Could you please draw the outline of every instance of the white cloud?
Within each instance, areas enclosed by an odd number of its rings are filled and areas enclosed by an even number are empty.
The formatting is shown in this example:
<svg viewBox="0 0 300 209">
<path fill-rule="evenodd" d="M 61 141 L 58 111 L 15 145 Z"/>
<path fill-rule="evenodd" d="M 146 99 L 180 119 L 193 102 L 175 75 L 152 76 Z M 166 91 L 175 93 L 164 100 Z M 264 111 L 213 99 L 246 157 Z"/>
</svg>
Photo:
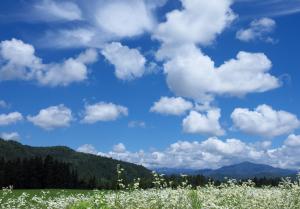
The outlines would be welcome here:
<svg viewBox="0 0 300 209">
<path fill-rule="evenodd" d="M 119 37 L 130 37 L 142 34 L 146 31 L 150 31 L 153 27 L 155 22 L 150 10 L 147 7 L 144 1 L 137 0 L 129 1 L 124 1 L 118 0 L 116 1 L 112 1 L 102 2 L 96 10 L 95 13 L 95 19 L 97 24 L 100 28 L 106 32 L 110 33 Z"/>
<path fill-rule="evenodd" d="M 94 146 L 90 144 L 85 144 L 81 146 L 76 150 L 79 152 L 90 154 L 92 154 L 96 155 L 98 153 Z"/>
<path fill-rule="evenodd" d="M 145 72 L 145 66 L 146 60 L 144 56 L 136 49 L 131 49 L 126 46 L 124 46 L 120 43 L 116 42 L 113 42 L 113 43 L 105 45 L 105 46 L 102 51 L 102 53 L 107 60 L 112 64 L 115 66 L 115 73 L 116 77 L 122 80 L 133 80 L 133 79 L 141 77 Z"/>
<path fill-rule="evenodd" d="M 126 148 L 124 144 L 120 143 L 115 145 L 114 144 L 113 151 L 113 152 L 118 153 L 124 153 L 126 150 Z"/>
<path fill-rule="evenodd" d="M 154 37 L 159 40 L 166 44 L 198 43 L 204 45 L 210 44 L 215 38 L 219 34 L 234 20 L 235 16 L 230 8 L 233 0 L 212 0 L 208 1 L 202 0 L 181 0 L 182 5 L 184 9 L 178 10 L 174 10 L 166 14 L 166 18 L 167 18 L 166 22 L 160 24 L 155 32 Z"/>
<path fill-rule="evenodd" d="M 276 148 L 270 148 L 270 143 L 265 147 L 265 142 L 251 143 L 246 143 L 238 139 L 229 139 L 223 140 L 213 137 L 207 139 L 203 141 L 179 141 L 170 145 L 165 149 L 146 152 L 142 150 L 136 152 L 132 152 L 126 149 L 125 145 L 121 144 L 114 146 L 113 150 L 106 153 L 98 152 L 99 155 L 143 165 L 149 168 L 161 167 L 178 168 L 194 168 L 192 169 L 216 168 L 246 161 L 250 161 L 255 163 L 266 164 L 277 167 L 295 169 L 300 169 L 299 153 L 300 155 L 299 144 L 299 136 L 290 136 L 286 141 L 285 144 Z M 297 147 L 294 143 L 292 146 L 287 145 L 291 137 L 297 142 Z"/>
<path fill-rule="evenodd" d="M 79 82 L 87 79 L 87 70 L 86 66 L 82 63 L 71 58 L 67 60 L 60 64 L 56 64 L 49 66 L 49 70 L 41 76 L 37 77 L 40 84 L 47 86 L 66 86 L 73 82 Z"/>
<path fill-rule="evenodd" d="M 177 9 L 170 12 L 166 15 L 166 21 L 157 26 L 155 14 L 156 9 L 164 5 L 168 1 L 164 0 L 116 0 L 112 1 L 100 0 L 91 2 L 87 5 L 82 1 L 76 0 L 71 2 L 67 1 L 52 1 L 48 0 L 52 5 L 59 6 L 60 10 L 66 8 L 66 11 L 62 12 L 57 9 L 51 9 L 45 13 L 45 20 L 57 20 L 55 19 L 65 20 L 82 19 L 80 26 L 76 25 L 70 29 L 59 29 L 49 30 L 45 38 L 47 45 L 58 47 L 58 43 L 61 43 L 60 47 L 79 47 L 83 46 L 94 47 L 101 47 L 106 43 L 110 41 L 117 41 L 123 38 L 130 37 L 134 37 L 149 32 L 153 32 L 155 38 L 166 43 L 198 43 L 206 45 L 214 41 L 215 37 L 221 33 L 236 17 L 231 10 L 232 0 L 214 0 L 210 1 L 200 0 L 181 0 L 182 5 L 182 9 Z M 37 3 L 40 8 L 41 3 Z M 48 7 L 42 6 L 43 9 Z M 76 9 L 78 4 L 79 9 Z M 48 5 L 44 3 L 42 5 Z"/>
<path fill-rule="evenodd" d="M 113 121 L 122 116 L 127 116 L 128 114 L 128 110 L 126 107 L 110 103 L 108 103 L 101 102 L 91 105 L 86 105 L 85 108 L 84 115 L 82 121 L 84 123 L 92 124 L 101 121 Z"/>
<path fill-rule="evenodd" d="M 72 115 L 72 111 L 68 108 L 61 104 L 62 105 L 48 107 L 48 108 L 40 110 L 38 114 L 35 116 L 27 116 L 27 120 L 31 122 L 35 125 L 47 130 L 51 130 L 57 128 L 68 127 L 73 119 Z"/>
<path fill-rule="evenodd" d="M 131 128 L 145 128 L 146 127 L 146 123 L 143 121 L 131 121 L 128 123 L 128 127 Z"/>
<path fill-rule="evenodd" d="M 95 63 L 98 59 L 98 54 L 96 50 L 94 49 L 87 49 L 87 50 L 77 56 L 76 61 L 81 62 L 79 63 L 90 64 Z"/>
<path fill-rule="evenodd" d="M 287 139 L 286 139 L 284 143 L 286 146 L 293 147 L 300 147 L 300 135 L 299 135 L 291 134 L 293 135 L 289 135 Z"/>
<path fill-rule="evenodd" d="M 178 96 L 191 98 L 202 104 L 212 101 L 217 95 L 242 96 L 252 93 L 264 92 L 276 88 L 280 86 L 278 79 L 268 73 L 272 66 L 271 61 L 262 53 L 249 53 L 241 51 L 237 55 L 236 59 L 232 59 L 225 62 L 221 66 L 216 67 L 214 61 L 208 56 L 204 54 L 198 46 L 211 44 L 219 34 L 221 34 L 225 28 L 229 26 L 235 17 L 230 7 L 234 1 L 228 0 L 214 0 L 210 1 L 200 0 L 181 0 L 183 8 L 180 10 L 174 10 L 166 15 L 166 22 L 160 24 L 154 34 L 154 38 L 158 39 L 162 43 L 161 47 L 156 54 L 156 58 L 160 61 L 164 61 L 164 71 L 166 75 L 168 87 Z"/>
<path fill-rule="evenodd" d="M 13 113 L 4 114 L 0 114 L 0 126 L 14 124 L 19 121 L 23 120 L 23 117 L 21 113 L 17 112 L 11 112 Z"/>
<path fill-rule="evenodd" d="M 224 141 L 214 137 L 201 142 L 196 141 L 192 142 L 184 141 L 179 141 L 169 146 L 164 150 L 160 151 L 154 151 L 146 152 L 142 150 L 135 152 L 128 151 L 124 145 L 123 145 L 121 150 L 113 150 L 107 153 L 97 153 L 100 155 L 143 165 L 150 168 L 160 167 L 181 168 L 192 168 L 196 169 L 209 168 L 217 168 L 226 165 L 249 160 L 254 161 L 258 161 L 263 158 L 265 154 L 263 150 L 255 147 L 250 144 L 246 144 L 237 139 L 228 139 Z"/>
<path fill-rule="evenodd" d="M 81 82 L 87 79 L 88 73 L 87 64 L 91 64 L 97 61 L 97 53 L 94 49 L 90 49 L 82 53 L 76 58 L 70 58 L 66 60 L 62 63 L 48 64 L 43 74 L 37 76 L 38 82 L 43 85 L 52 86 L 66 86 L 74 82 Z"/>
<path fill-rule="evenodd" d="M 33 46 L 25 43 L 20 40 L 13 39 L 8 41 L 2 41 L 0 44 L 0 80 L 30 80 L 37 81 L 40 85 L 55 86 L 66 86 L 74 82 L 79 82 L 83 81 L 87 79 L 88 72 L 87 65 L 93 63 L 97 61 L 97 53 L 94 49 L 89 49 L 82 53 L 76 58 L 69 58 L 64 61 L 60 63 L 56 63 L 44 64 L 40 58 L 35 55 L 35 50 Z"/>
<path fill-rule="evenodd" d="M 118 41 L 124 38 L 139 36 L 145 33 L 150 32 L 154 29 L 157 23 L 156 22 L 154 13 L 156 9 L 164 4 L 165 0 L 116 0 L 111 1 L 103 0 L 92 1 L 87 4 L 83 1 L 79 0 L 75 0 L 71 2 L 80 8 L 82 22 L 81 20 L 80 24 L 74 23 L 68 23 L 72 26 L 67 28 L 55 27 L 47 31 L 45 36 L 39 41 L 40 44 L 47 47 L 66 48 L 85 47 L 102 48 L 107 43 L 113 41 Z M 41 20 L 54 20 L 58 19 L 57 14 L 55 19 L 48 16 Z M 66 2 L 61 0 L 61 5 Z M 58 0 L 55 4 L 58 5 Z M 61 21 L 64 18 L 60 18 Z"/>
<path fill-rule="evenodd" d="M 250 27 L 246 29 L 242 29 L 238 31 L 236 35 L 237 39 L 241 40 L 242 41 L 248 42 L 252 41 L 259 40 L 272 43 L 274 42 L 273 38 L 272 38 L 268 35 L 273 32 L 276 26 L 276 22 L 272 19 L 268 18 L 262 18 L 253 21 L 250 23 Z"/>
<path fill-rule="evenodd" d="M 103 45 L 103 44 L 107 39 L 107 37 L 100 36 L 96 30 L 93 28 L 87 27 L 85 28 L 60 29 L 53 31 L 47 31 L 45 35 L 45 36 L 37 43 L 43 47 L 51 47 L 60 49 L 63 48 L 79 48 L 86 47 L 97 48 Z"/>
<path fill-rule="evenodd" d="M 184 132 L 188 133 L 197 134 L 206 134 L 216 136 L 220 136 L 225 134 L 225 131 L 224 131 L 219 123 L 219 118 L 220 120 L 221 114 L 220 109 L 210 109 L 212 110 L 208 110 L 206 115 L 195 111 L 191 111 L 189 115 L 183 120 L 182 124 Z"/>
<path fill-rule="evenodd" d="M 191 98 L 201 102 L 205 102 L 213 100 L 214 96 L 217 95 L 243 96 L 249 93 L 264 92 L 276 88 L 280 86 L 279 80 L 268 73 L 272 65 L 271 61 L 262 53 L 255 53 L 239 52 L 236 58 L 227 61 L 217 68 L 211 58 L 205 55 L 194 45 L 186 45 L 173 49 L 161 49 L 158 56 L 169 56 L 173 57 L 164 64 L 164 69 L 167 79 L 167 83 L 169 87 L 176 95 Z"/>
<path fill-rule="evenodd" d="M 144 161 L 145 156 L 143 155 L 146 154 L 142 151 L 136 152 L 131 152 L 127 150 L 124 144 L 120 143 L 113 146 L 113 150 L 106 153 L 102 152 L 98 152 L 98 155 L 124 161 L 139 164 L 143 164 L 142 161 Z"/>
<path fill-rule="evenodd" d="M 43 1 L 38 1 L 38 3 L 34 5 L 34 17 L 35 15 L 34 20 L 38 20 L 41 21 L 41 20 L 48 21 L 70 21 L 81 20 L 83 19 L 81 10 L 76 3 L 75 3 L 71 1 L 64 1 L 58 0 L 60 1 L 52 0 L 41 0 Z"/>
<path fill-rule="evenodd" d="M 220 140 L 217 138 L 209 138 L 209 139 L 203 142 L 202 143 L 203 150 L 207 151 L 208 152 L 215 153 L 221 155 L 229 155 L 233 156 L 236 155 L 240 155 L 244 152 L 246 152 L 246 156 L 248 151 L 247 149 L 249 149 L 247 145 L 241 141 L 237 139 L 227 139 L 225 142 Z"/>
<path fill-rule="evenodd" d="M 300 151 L 299 147 L 300 143 L 300 136 L 298 135 L 290 135 L 285 141 L 283 146 L 276 148 L 268 150 L 268 157 L 271 158 L 271 162 L 280 167 L 286 168 L 290 168 L 299 170 L 300 168 L 300 161 L 299 159 Z"/>
<path fill-rule="evenodd" d="M 16 132 L 6 133 L 8 132 L 2 132 L 4 133 L 0 133 L 0 138 L 1 138 L 5 140 L 10 140 L 19 141 L 20 139 L 20 135 Z"/>
<path fill-rule="evenodd" d="M 246 108 L 236 108 L 231 115 L 232 121 L 233 119 L 234 126 L 240 130 L 249 134 L 258 135 L 268 137 L 273 137 L 285 134 L 288 134 L 292 132 L 300 126 L 300 122 L 297 117 L 297 116 L 290 113 L 282 110 L 276 111 L 271 107 L 267 105 L 260 105 L 252 111 Z"/>
<path fill-rule="evenodd" d="M 180 97 L 161 97 L 159 101 L 155 102 L 153 106 L 151 107 L 150 111 L 153 112 L 154 112 L 167 115 L 183 115 L 187 111 L 193 108 L 193 104 L 190 102 Z"/>
<path fill-rule="evenodd" d="M 11 80 L 15 79 L 30 80 L 35 78 L 38 73 L 43 67 L 42 60 L 35 56 L 35 50 L 33 46 L 25 43 L 20 40 L 14 39 L 0 42 L 0 59 L 1 63 L 0 68 L 0 80 Z"/>
<path fill-rule="evenodd" d="M 6 108 L 10 106 L 3 100 L 0 100 L 0 108 Z"/>
</svg>

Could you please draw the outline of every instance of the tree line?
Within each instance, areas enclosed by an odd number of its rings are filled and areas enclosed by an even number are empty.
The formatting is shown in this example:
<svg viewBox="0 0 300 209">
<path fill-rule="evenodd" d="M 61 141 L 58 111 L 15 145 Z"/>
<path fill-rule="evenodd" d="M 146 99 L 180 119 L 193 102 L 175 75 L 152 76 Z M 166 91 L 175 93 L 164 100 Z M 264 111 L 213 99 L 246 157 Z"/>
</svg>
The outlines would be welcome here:
<svg viewBox="0 0 300 209">
<path fill-rule="evenodd" d="M 76 188 L 92 188 L 96 187 L 94 178 L 88 179 L 87 181 L 81 180 L 79 178 L 76 170 L 72 168 L 70 164 L 56 160 L 50 156 L 44 157 L 46 158 L 37 157 L 29 159 L 23 158 L 25 159 L 5 160 L 0 158 L 0 188 L 5 187 L 12 186 L 17 189 L 26 189 L 63 188 L 67 189 Z"/>
<path fill-rule="evenodd" d="M 49 189 L 53 188 L 62 189 L 118 189 L 116 173 L 111 173 L 112 179 L 110 180 L 103 178 L 98 179 L 93 176 L 82 178 L 79 177 L 77 171 L 72 164 L 57 160 L 50 156 L 44 157 L 46 158 L 38 157 L 28 159 L 24 158 L 25 159 L 5 160 L 4 158 L 0 158 L 0 188 L 5 187 L 12 186 L 17 189 Z M 186 182 L 194 188 L 207 185 L 208 183 L 212 183 L 216 185 L 220 185 L 221 181 L 212 179 L 201 175 L 186 176 L 182 177 L 178 175 L 161 176 L 162 181 L 167 183 L 167 185 L 176 188 Z M 257 187 L 266 186 L 277 186 L 280 182 L 281 178 L 254 178 L 252 180 Z M 155 187 L 154 180 L 155 177 L 148 177 L 140 178 L 140 187 L 145 189 Z M 127 185 L 133 183 L 133 179 L 125 171 L 122 176 L 123 182 Z M 242 179 L 239 183 L 243 183 Z"/>
<path fill-rule="evenodd" d="M 172 182 L 172 186 L 173 188 L 177 188 L 178 186 L 182 185 L 183 182 L 187 182 L 188 184 L 192 186 L 192 188 L 201 187 L 205 186 L 209 184 L 215 184 L 213 185 L 218 186 L 222 183 L 226 181 L 225 179 L 222 181 L 213 179 L 213 178 L 208 177 L 201 175 L 193 175 L 182 177 L 179 175 L 167 175 L 169 176 L 164 176 L 165 181 L 168 182 Z M 271 186 L 274 187 L 278 186 L 281 181 L 281 178 L 276 177 L 272 178 L 268 178 L 264 177 L 259 178 L 255 177 L 256 178 L 250 179 L 255 185 L 255 187 Z M 248 179 L 244 179 L 237 181 L 238 184 L 242 184 L 243 182 L 247 182 L 250 180 Z"/>
</svg>

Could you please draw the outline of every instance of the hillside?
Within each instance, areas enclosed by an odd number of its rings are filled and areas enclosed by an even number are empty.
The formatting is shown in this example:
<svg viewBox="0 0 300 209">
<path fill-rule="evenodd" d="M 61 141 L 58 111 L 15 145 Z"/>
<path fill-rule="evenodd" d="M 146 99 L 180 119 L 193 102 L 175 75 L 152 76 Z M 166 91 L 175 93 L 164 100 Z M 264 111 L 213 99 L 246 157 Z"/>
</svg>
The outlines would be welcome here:
<svg viewBox="0 0 300 209">
<path fill-rule="evenodd" d="M 117 164 L 120 164 L 125 170 L 127 178 L 131 179 L 139 177 L 147 177 L 151 176 L 151 172 L 147 169 L 145 167 L 104 157 L 88 154 L 77 152 L 67 147 L 60 146 L 52 147 L 35 147 L 24 145 L 18 142 L 14 141 L 7 141 L 0 139 L 0 158 L 4 158 L 6 160 L 11 160 L 19 158 L 21 159 L 28 158 L 40 157 L 44 158 L 48 155 L 60 161 L 71 163 L 73 167 L 77 170 L 80 178 L 87 179 L 94 176 L 102 181 L 108 181 L 115 180 L 116 174 L 116 170 Z"/>
</svg>

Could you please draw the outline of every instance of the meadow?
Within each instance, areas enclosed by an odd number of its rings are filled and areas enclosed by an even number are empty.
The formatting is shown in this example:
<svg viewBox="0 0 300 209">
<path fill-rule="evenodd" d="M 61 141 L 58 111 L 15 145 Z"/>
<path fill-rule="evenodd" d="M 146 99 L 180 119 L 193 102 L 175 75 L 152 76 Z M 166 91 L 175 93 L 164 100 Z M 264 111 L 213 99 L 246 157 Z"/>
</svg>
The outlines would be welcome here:
<svg viewBox="0 0 300 209">
<path fill-rule="evenodd" d="M 92 191 L 78 190 L 50 190 L 46 191 L 40 190 L 13 190 L 10 188 L 3 189 L 0 195 L 0 208 L 3 209 L 47 209 L 126 209 L 198 209 L 202 208 L 207 209 L 300 209 L 300 181 L 292 181 L 289 179 L 285 179 L 280 183 L 279 187 L 270 187 L 256 188 L 253 182 L 250 181 L 242 183 L 234 180 L 229 180 L 217 187 L 213 184 L 209 184 L 204 187 L 193 188 L 185 181 L 177 188 L 172 188 L 172 182 L 165 182 L 161 176 L 157 175 L 153 183 L 155 187 L 147 190 L 140 189 L 138 179 L 131 185 L 123 185 L 121 180 L 119 180 L 119 190 L 115 191 L 100 191 L 96 190 Z"/>
</svg>

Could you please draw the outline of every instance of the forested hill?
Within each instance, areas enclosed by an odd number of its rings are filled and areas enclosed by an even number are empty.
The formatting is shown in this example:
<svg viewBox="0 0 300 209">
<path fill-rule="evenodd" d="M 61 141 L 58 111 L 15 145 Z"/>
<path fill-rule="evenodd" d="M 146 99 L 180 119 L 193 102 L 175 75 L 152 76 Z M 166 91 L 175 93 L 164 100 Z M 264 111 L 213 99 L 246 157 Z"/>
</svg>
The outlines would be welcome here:
<svg viewBox="0 0 300 209">
<path fill-rule="evenodd" d="M 7 141 L 0 139 L 0 158 L 4 158 L 4 160 L 26 159 L 30 159 L 36 157 L 46 158 L 46 156 L 50 156 L 57 160 L 71 164 L 73 168 L 77 170 L 79 177 L 83 179 L 87 179 L 95 176 L 98 180 L 111 182 L 115 180 L 116 176 L 116 169 L 118 163 L 125 171 L 126 178 L 131 179 L 140 177 L 141 178 L 146 178 L 151 176 L 151 171 L 142 166 L 137 165 L 108 158 L 94 155 L 77 152 L 67 147 L 60 146 L 54 147 L 33 147 L 21 144 L 15 141 Z"/>
</svg>

